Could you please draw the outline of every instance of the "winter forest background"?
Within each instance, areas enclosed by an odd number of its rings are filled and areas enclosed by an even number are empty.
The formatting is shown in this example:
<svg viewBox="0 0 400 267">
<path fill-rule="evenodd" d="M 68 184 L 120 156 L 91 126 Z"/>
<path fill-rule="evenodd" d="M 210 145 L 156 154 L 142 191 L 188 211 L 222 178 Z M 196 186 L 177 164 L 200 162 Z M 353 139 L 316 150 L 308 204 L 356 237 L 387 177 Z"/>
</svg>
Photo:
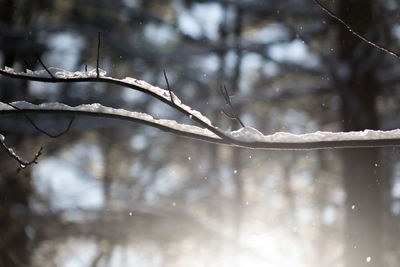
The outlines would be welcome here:
<svg viewBox="0 0 400 267">
<path fill-rule="evenodd" d="M 348 267 L 396 267 L 400 261 L 400 158 L 398 148 L 341 149 L 301 151 L 263 151 L 220 146 L 180 137 L 139 124 L 82 116 L 75 117 L 70 131 L 58 138 L 50 138 L 36 130 L 23 115 L 0 114 L 0 132 L 17 153 L 31 159 L 42 145 L 44 150 L 36 165 L 20 171 L 16 161 L 3 151 L 0 155 L 0 266 L 248 266 L 295 267 L 339 266 Z M 164 68 L 174 91 L 186 104 L 201 111 L 222 129 L 237 129 L 242 127 L 220 110 L 230 111 L 218 89 L 225 84 L 232 97 L 231 102 L 244 124 L 258 129 L 267 135 L 276 132 L 307 133 L 321 130 L 332 131 L 387 130 L 400 128 L 399 105 L 400 92 L 399 81 L 400 61 L 354 37 L 346 27 L 331 18 L 311 0 L 237 0 L 167 0 L 163 1 L 141 0 L 0 0 L 0 64 L 18 70 L 41 69 L 38 57 L 48 66 L 60 67 L 72 71 L 96 67 L 98 34 L 101 33 L 100 67 L 116 78 L 134 77 L 165 88 Z M 134 91 L 106 84 L 90 83 L 50 84 L 0 77 L 0 101 L 25 100 L 34 103 L 59 101 L 73 106 L 86 103 L 95 103 L 149 113 L 155 117 L 190 123 L 189 119 L 156 100 Z M 400 51 L 400 0 L 327 0 L 321 2 L 365 37 L 395 51 Z M 52 114 L 31 114 L 31 118 L 42 128 L 55 133 L 64 130 L 72 116 Z"/>
</svg>

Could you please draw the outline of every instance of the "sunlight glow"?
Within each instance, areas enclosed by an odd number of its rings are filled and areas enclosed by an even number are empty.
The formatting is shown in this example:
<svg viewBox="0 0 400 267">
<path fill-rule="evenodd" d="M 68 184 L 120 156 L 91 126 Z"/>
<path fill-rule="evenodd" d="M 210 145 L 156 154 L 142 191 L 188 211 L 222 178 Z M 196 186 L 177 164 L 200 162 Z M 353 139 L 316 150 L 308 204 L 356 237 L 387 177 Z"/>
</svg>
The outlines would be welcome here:
<svg viewBox="0 0 400 267">
<path fill-rule="evenodd" d="M 294 234 L 286 234 L 274 232 L 252 235 L 247 236 L 243 241 L 243 247 L 237 257 L 238 266 L 267 267 L 301 267 L 306 266 L 302 261 L 301 252 L 299 248 L 301 245 L 295 237 Z"/>
</svg>

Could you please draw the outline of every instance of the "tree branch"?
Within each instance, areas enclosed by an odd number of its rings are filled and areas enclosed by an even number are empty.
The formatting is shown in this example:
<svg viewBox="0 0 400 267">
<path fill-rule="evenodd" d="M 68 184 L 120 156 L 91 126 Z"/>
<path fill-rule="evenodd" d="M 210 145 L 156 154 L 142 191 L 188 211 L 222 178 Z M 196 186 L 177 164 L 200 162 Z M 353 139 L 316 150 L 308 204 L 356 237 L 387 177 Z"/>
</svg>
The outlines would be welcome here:
<svg viewBox="0 0 400 267">
<path fill-rule="evenodd" d="M 365 132 L 360 132 L 354 136 L 342 138 L 341 134 L 345 135 L 349 133 L 323 133 L 319 132 L 307 135 L 293 135 L 286 133 L 276 134 L 268 136 L 263 135 L 255 129 L 249 127 L 245 127 L 238 131 L 232 132 L 226 132 L 212 125 L 210 121 L 199 112 L 183 104 L 178 97 L 174 96 L 175 100 L 171 101 L 171 90 L 165 90 L 142 81 L 128 77 L 122 80 L 106 76 L 102 73 L 98 69 L 88 72 L 70 72 L 55 68 L 49 68 L 53 73 L 54 79 L 42 75 L 47 73 L 43 71 L 24 73 L 15 73 L 12 68 L 0 69 L 0 74 L 14 78 L 28 80 L 55 83 L 92 82 L 109 83 L 140 91 L 170 106 L 198 123 L 202 128 L 191 125 L 180 124 L 175 121 L 165 120 L 157 120 L 146 114 L 105 107 L 99 104 L 83 105 L 76 107 L 71 107 L 58 103 L 49 103 L 36 106 L 26 102 L 19 102 L 17 110 L 7 105 L 1 110 L 0 114 L 33 112 L 34 113 L 66 113 L 119 119 L 132 121 L 147 125 L 182 136 L 209 142 L 253 149 L 276 150 L 297 150 L 339 148 L 350 148 L 400 146 L 400 130 L 396 132 L 370 131 L 372 135 L 366 139 Z M 97 78 L 97 71 L 101 75 Z"/>
<path fill-rule="evenodd" d="M 41 147 L 34 157 L 31 161 L 28 161 L 22 158 L 22 157 L 15 153 L 13 149 L 9 147 L 5 144 L 5 138 L 1 133 L 0 136 L 0 142 L 4 150 L 13 158 L 19 163 L 21 168 L 23 169 L 34 163 L 37 164 L 37 161 L 40 156 L 42 153 L 43 148 Z"/>
<path fill-rule="evenodd" d="M 97 77 L 97 68 L 95 72 L 91 71 L 87 73 L 85 72 L 70 72 L 56 68 L 50 68 L 49 70 L 54 72 L 53 74 L 54 78 L 43 77 L 43 71 L 39 71 L 28 73 L 17 73 L 12 69 L 7 67 L 4 69 L 0 69 L 0 74 L 10 77 L 19 79 L 52 83 L 63 83 L 86 82 L 90 82 L 109 83 L 139 91 L 144 93 L 163 102 L 183 114 L 221 138 L 233 142 L 235 140 L 216 127 L 212 125 L 210 121 L 199 112 L 190 108 L 189 106 L 184 105 L 176 95 L 174 101 L 170 101 L 170 91 L 153 86 L 144 81 L 143 81 L 128 77 L 123 80 L 105 76 L 104 74 Z"/>
<path fill-rule="evenodd" d="M 326 7 L 318 0 L 312 0 L 319 8 L 329 15 L 329 16 L 337 21 L 347 28 L 349 31 L 351 33 L 363 41 L 376 48 L 399 59 L 400 59 L 400 54 L 395 52 L 368 39 L 352 29 L 352 27 L 337 15 L 332 11 Z"/>
<path fill-rule="evenodd" d="M 51 134 L 37 126 L 33 119 L 28 116 L 29 115 L 24 114 L 25 117 L 36 130 L 42 133 L 51 138 L 56 138 L 60 137 L 65 134 L 69 131 L 75 118 L 73 115 L 70 121 L 65 130 L 64 130 L 57 134 Z M 0 99 L 0 102 L 2 102 L 11 107 L 18 110 L 19 108 L 12 104 L 2 99 Z"/>
<path fill-rule="evenodd" d="M 116 119 L 139 123 L 181 136 L 212 143 L 252 149 L 271 150 L 308 150 L 323 149 L 346 148 L 367 148 L 392 146 L 400 146 L 400 130 L 388 131 L 369 131 L 350 133 L 342 133 L 320 132 L 302 135 L 294 135 L 287 133 L 277 133 L 265 136 L 250 127 L 242 128 L 244 131 L 226 132 L 224 133 L 231 138 L 222 138 L 214 134 L 209 130 L 191 125 L 180 124 L 175 121 L 167 120 L 156 120 L 150 115 L 102 106 L 98 104 L 84 105 L 73 107 L 58 103 L 50 103 L 39 105 L 28 104 L 27 102 L 18 102 L 12 104 L 18 106 L 19 110 L 13 109 L 6 105 L 0 106 L 0 114 L 30 113 L 69 114 Z"/>
</svg>

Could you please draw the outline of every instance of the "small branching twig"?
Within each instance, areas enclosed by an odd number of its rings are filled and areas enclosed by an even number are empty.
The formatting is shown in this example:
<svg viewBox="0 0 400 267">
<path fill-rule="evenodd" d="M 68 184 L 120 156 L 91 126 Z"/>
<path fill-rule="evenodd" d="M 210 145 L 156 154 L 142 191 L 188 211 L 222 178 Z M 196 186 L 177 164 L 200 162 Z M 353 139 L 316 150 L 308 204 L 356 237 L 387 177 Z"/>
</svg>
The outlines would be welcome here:
<svg viewBox="0 0 400 267">
<path fill-rule="evenodd" d="M 15 153 L 13 149 L 9 147 L 5 144 L 5 138 L 4 136 L 0 134 L 0 142 L 4 150 L 13 158 L 19 163 L 21 168 L 23 169 L 27 167 L 32 164 L 37 164 L 37 161 L 40 156 L 41 156 L 43 149 L 43 147 L 42 146 L 31 161 L 28 161 L 22 158 L 22 157 Z"/>
<path fill-rule="evenodd" d="M 99 31 L 98 33 L 98 37 L 97 52 L 96 66 L 96 70 L 97 78 L 99 78 L 99 65 L 100 49 L 101 35 Z"/>
<path fill-rule="evenodd" d="M 245 127 L 244 123 L 242 122 L 234 108 L 231 102 L 230 98 L 231 98 L 225 85 L 219 88 L 219 90 L 221 94 L 225 101 L 225 104 L 230 107 L 231 114 L 227 114 L 229 113 L 222 109 L 222 112 L 228 117 L 233 120 L 235 120 L 243 127 Z"/>
<path fill-rule="evenodd" d="M 341 18 L 332 11 L 326 7 L 318 0 L 312 0 L 314 3 L 318 5 L 320 9 L 321 9 L 331 17 L 346 27 L 349 31 L 351 33 L 363 41 L 376 48 L 397 58 L 400 59 L 400 54 L 393 51 L 376 43 L 373 42 L 360 34 L 352 29 L 352 27 Z"/>
<path fill-rule="evenodd" d="M 28 116 L 29 115 L 24 114 L 25 117 L 36 130 L 46 135 L 51 138 L 57 138 L 67 133 L 70 129 L 75 118 L 73 115 L 66 129 L 61 132 L 57 134 L 51 134 L 42 129 L 38 126 L 36 124 L 33 120 L 33 119 Z M 0 101 L 8 105 L 17 110 L 21 110 L 21 109 L 14 105 L 2 99 Z"/>
<path fill-rule="evenodd" d="M 164 78 L 165 78 L 167 86 L 168 92 L 169 90 L 170 98 L 172 103 L 175 104 L 172 93 L 172 90 L 170 88 L 169 83 L 165 69 L 163 69 Z"/>
<path fill-rule="evenodd" d="M 38 55 L 37 59 L 38 61 L 44 69 L 45 69 L 52 79 L 56 79 L 55 78 L 51 72 L 49 70 L 44 64 Z"/>
</svg>

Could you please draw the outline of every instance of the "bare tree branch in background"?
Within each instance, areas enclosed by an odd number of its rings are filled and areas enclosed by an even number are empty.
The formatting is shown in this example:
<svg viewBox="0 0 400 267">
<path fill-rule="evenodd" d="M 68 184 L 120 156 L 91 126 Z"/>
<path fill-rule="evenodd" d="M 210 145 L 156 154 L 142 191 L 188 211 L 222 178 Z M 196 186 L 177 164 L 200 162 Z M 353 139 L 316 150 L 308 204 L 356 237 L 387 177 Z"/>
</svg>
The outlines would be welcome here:
<svg viewBox="0 0 400 267">
<path fill-rule="evenodd" d="M 351 33 L 361 40 L 378 49 L 399 59 L 400 59 L 400 54 L 397 53 L 391 50 L 372 41 L 363 36 L 357 32 L 353 30 L 353 28 L 341 18 L 332 11 L 326 7 L 318 0 L 311 0 L 319 6 L 319 8 L 329 15 L 329 16 L 337 21 L 346 27 L 349 31 Z"/>
</svg>

